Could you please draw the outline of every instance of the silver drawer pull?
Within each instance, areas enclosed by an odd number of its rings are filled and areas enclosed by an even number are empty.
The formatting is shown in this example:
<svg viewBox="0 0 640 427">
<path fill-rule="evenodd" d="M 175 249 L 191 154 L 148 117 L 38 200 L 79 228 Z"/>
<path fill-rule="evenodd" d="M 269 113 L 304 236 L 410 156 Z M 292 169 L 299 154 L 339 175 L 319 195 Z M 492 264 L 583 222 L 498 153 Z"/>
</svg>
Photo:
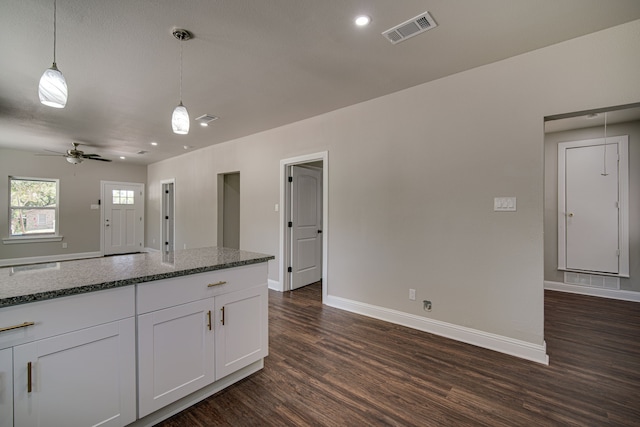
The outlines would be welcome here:
<svg viewBox="0 0 640 427">
<path fill-rule="evenodd" d="M 24 323 L 17 325 L 10 326 L 8 327 L 0 328 L 0 333 L 3 332 L 21 328 L 32 326 L 36 323 L 32 322 L 24 322 Z"/>
<path fill-rule="evenodd" d="M 213 287 L 225 284 L 228 282 L 224 281 L 218 281 L 220 282 L 212 283 L 211 283 L 206 286 L 210 287 Z"/>
</svg>

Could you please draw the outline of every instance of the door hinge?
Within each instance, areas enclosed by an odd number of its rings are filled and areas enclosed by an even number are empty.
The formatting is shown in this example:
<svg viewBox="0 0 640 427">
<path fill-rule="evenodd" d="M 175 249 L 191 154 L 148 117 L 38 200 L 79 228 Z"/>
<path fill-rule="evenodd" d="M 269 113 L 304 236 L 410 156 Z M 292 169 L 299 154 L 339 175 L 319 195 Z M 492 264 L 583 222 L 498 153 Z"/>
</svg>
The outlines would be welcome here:
<svg viewBox="0 0 640 427">
<path fill-rule="evenodd" d="M 288 267 L 287 272 L 292 273 L 292 267 Z"/>
<path fill-rule="evenodd" d="M 288 177 L 288 181 L 289 183 L 293 182 L 293 177 L 291 176 Z"/>
<path fill-rule="evenodd" d="M 290 220 L 288 223 L 288 227 L 291 228 L 292 228 L 293 224 Z"/>
</svg>

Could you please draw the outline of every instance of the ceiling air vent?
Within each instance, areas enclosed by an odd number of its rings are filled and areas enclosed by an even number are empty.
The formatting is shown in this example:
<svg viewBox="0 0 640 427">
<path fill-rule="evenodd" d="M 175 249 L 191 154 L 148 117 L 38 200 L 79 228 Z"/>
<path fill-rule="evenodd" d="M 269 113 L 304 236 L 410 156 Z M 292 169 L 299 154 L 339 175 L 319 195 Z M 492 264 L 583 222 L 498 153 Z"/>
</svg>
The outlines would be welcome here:
<svg viewBox="0 0 640 427">
<path fill-rule="evenodd" d="M 386 37 L 392 44 L 396 44 L 422 33 L 437 26 L 437 24 L 428 11 L 403 23 L 383 32 L 382 35 Z"/>
</svg>

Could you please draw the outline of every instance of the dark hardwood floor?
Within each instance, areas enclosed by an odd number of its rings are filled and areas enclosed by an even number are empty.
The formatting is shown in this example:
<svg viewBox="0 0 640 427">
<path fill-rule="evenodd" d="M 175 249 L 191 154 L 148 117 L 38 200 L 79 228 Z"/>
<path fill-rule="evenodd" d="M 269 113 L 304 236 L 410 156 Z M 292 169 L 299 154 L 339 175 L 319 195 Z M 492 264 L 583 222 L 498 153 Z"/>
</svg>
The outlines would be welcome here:
<svg viewBox="0 0 640 427">
<path fill-rule="evenodd" d="M 546 366 L 321 305 L 321 286 L 316 284 L 291 292 L 281 293 L 270 291 L 270 354 L 263 370 L 158 425 L 165 427 L 200 426 L 640 426 L 640 304 L 549 291 L 545 292 L 545 337 L 551 365 Z"/>
</svg>

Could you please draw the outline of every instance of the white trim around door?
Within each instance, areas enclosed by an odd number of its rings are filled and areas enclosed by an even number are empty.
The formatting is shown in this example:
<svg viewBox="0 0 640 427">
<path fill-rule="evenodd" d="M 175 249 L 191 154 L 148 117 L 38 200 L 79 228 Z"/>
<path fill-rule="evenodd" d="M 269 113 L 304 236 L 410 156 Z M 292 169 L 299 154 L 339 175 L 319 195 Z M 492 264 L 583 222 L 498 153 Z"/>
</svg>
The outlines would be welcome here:
<svg viewBox="0 0 640 427">
<path fill-rule="evenodd" d="M 280 238 L 279 245 L 279 276 L 280 280 L 277 286 L 269 286 L 273 289 L 280 291 L 290 290 L 290 277 L 286 270 L 286 262 L 288 246 L 291 243 L 287 241 L 286 209 L 287 209 L 286 187 L 288 175 L 288 170 L 290 166 L 318 161 L 322 161 L 322 193 L 323 212 L 322 217 L 322 246 L 322 297 L 323 303 L 327 300 L 328 290 L 328 247 L 329 233 L 328 194 L 329 186 L 328 179 L 329 175 L 328 170 L 329 164 L 328 151 L 324 151 L 280 160 L 280 190 L 279 211 L 280 215 L 279 222 L 279 234 Z"/>
</svg>

